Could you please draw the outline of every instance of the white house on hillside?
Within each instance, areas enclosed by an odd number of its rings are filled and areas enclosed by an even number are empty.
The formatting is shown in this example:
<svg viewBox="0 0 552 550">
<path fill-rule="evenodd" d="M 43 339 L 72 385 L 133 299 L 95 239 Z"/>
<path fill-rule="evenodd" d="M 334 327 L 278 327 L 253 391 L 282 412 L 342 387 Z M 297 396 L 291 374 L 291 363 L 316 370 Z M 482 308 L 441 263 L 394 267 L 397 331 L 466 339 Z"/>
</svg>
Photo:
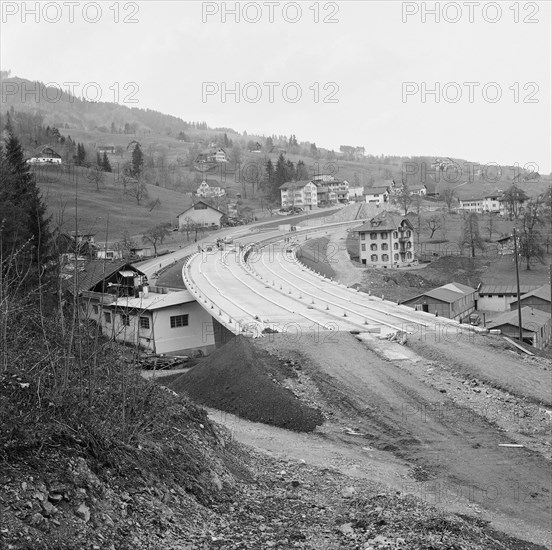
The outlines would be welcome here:
<svg viewBox="0 0 552 550">
<path fill-rule="evenodd" d="M 364 194 L 366 203 L 379 205 L 388 202 L 389 198 L 389 189 L 385 185 L 380 187 L 373 187 L 365 190 Z"/>
<path fill-rule="evenodd" d="M 215 208 L 203 201 L 199 201 L 178 215 L 179 227 L 180 228 L 186 227 L 189 221 L 190 221 L 203 227 L 220 228 L 222 218 L 225 214 L 221 211 Z"/>
<path fill-rule="evenodd" d="M 282 207 L 298 207 L 305 208 L 310 210 L 318 205 L 317 192 L 317 188 L 315 184 L 310 181 L 296 181 L 292 182 L 287 182 L 280 186 Z"/>
<path fill-rule="evenodd" d="M 201 198 L 218 197 L 224 196 L 226 193 L 225 189 L 221 188 L 221 187 L 213 184 L 219 183 L 215 180 L 209 179 L 204 179 L 199 186 L 196 191 L 196 195 Z"/>
</svg>

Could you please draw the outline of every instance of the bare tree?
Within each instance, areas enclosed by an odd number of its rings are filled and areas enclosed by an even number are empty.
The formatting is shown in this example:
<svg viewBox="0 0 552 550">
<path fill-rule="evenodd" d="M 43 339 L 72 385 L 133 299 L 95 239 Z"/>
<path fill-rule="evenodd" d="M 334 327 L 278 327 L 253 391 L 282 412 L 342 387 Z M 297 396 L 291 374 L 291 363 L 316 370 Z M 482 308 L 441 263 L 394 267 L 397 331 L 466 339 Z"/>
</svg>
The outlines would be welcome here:
<svg viewBox="0 0 552 550">
<path fill-rule="evenodd" d="M 459 241 L 460 247 L 468 246 L 470 250 L 472 259 L 476 257 L 476 249 L 484 250 L 484 244 L 479 232 L 479 227 L 478 218 L 476 213 L 471 213 L 465 218 L 462 234 Z"/>
<path fill-rule="evenodd" d="M 504 192 L 501 199 L 505 206 L 509 220 L 518 219 L 522 212 L 524 203 L 528 200 L 527 194 L 521 189 L 514 184 Z"/>
<path fill-rule="evenodd" d="M 489 211 L 486 214 L 486 228 L 488 232 L 488 241 L 491 241 L 493 235 L 495 231 L 495 215 L 493 212 Z"/>
<path fill-rule="evenodd" d="M 518 247 L 520 256 L 526 261 L 526 269 L 530 271 L 532 261 L 537 260 L 544 264 L 544 251 L 542 237 L 539 228 L 545 224 L 539 206 L 538 200 L 526 208 L 521 218 L 521 227 Z"/>
<path fill-rule="evenodd" d="M 442 213 L 441 218 L 440 232 L 442 240 L 444 241 L 446 240 L 447 232 L 447 216 L 443 214 Z"/>
<path fill-rule="evenodd" d="M 151 228 L 148 232 L 143 235 L 142 240 L 145 243 L 153 245 L 155 257 L 157 255 L 157 249 L 158 245 L 162 244 L 165 238 L 170 234 L 170 230 L 171 226 L 169 223 L 163 223 Z"/>
<path fill-rule="evenodd" d="M 411 194 L 406 185 L 403 185 L 400 189 L 393 194 L 391 199 L 392 203 L 398 205 L 404 211 L 404 215 L 406 216 L 409 208 L 412 203 L 413 199 Z"/>
<path fill-rule="evenodd" d="M 105 175 L 99 166 L 92 166 L 86 170 L 86 176 L 87 180 L 96 185 L 96 190 L 100 192 L 100 188 L 105 181 Z"/>
<path fill-rule="evenodd" d="M 147 199 L 149 196 L 147 186 L 142 179 L 138 179 L 133 181 L 132 181 L 127 185 L 125 193 L 129 196 L 136 200 L 137 204 L 141 204 L 142 200 Z"/>
<path fill-rule="evenodd" d="M 434 234 L 441 226 L 441 218 L 438 214 L 433 214 L 431 217 L 425 220 L 426 225 L 428 229 L 431 233 L 430 234 L 430 239 L 432 239 Z"/>
<path fill-rule="evenodd" d="M 454 202 L 455 198 L 455 194 L 454 189 L 450 188 L 448 188 L 443 191 L 442 196 L 445 203 L 447 207 L 449 214 L 452 210 L 452 205 Z"/>
</svg>

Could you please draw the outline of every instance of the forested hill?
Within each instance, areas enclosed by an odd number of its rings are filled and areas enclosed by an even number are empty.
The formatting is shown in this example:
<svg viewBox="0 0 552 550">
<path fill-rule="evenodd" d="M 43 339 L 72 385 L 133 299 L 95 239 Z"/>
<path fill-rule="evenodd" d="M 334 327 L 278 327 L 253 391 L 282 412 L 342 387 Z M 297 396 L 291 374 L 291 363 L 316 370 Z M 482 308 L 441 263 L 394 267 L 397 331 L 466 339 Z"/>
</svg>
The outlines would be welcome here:
<svg viewBox="0 0 552 550">
<path fill-rule="evenodd" d="M 67 128 L 88 131 L 134 134 L 138 132 L 150 132 L 175 136 L 189 128 L 208 129 L 206 122 L 187 122 L 177 117 L 149 109 L 143 109 L 112 102 L 116 100 L 132 105 L 138 85 L 128 84 L 103 91 L 103 98 L 107 101 L 89 101 L 71 94 L 67 92 L 68 86 L 56 85 L 48 86 L 43 83 L 16 77 L 10 77 L 7 72 L 1 72 L 0 77 L 2 111 L 15 110 L 21 112 L 42 114 L 44 124 L 62 129 Z M 96 92 L 92 86 L 87 92 L 88 97 L 93 97 Z"/>
</svg>

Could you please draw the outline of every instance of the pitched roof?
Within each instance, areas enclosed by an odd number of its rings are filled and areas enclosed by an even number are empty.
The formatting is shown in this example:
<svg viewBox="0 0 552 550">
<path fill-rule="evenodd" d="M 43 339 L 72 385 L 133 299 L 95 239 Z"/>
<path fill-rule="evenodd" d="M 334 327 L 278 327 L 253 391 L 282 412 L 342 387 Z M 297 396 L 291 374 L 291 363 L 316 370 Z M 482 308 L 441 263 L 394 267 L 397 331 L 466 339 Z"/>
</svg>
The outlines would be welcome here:
<svg viewBox="0 0 552 550">
<path fill-rule="evenodd" d="M 414 229 L 411 223 L 406 217 L 389 214 L 386 210 L 379 214 L 353 231 L 358 232 L 382 231 L 395 230 L 401 226 L 402 222 L 405 222 L 410 229 Z"/>
<path fill-rule="evenodd" d="M 427 189 L 426 185 L 424 184 L 410 184 L 408 185 L 408 189 L 409 191 L 416 190 L 420 190 L 425 188 Z"/>
<path fill-rule="evenodd" d="M 529 331 L 536 332 L 537 328 L 544 326 L 550 322 L 550 315 L 540 310 L 526 306 L 521 309 L 522 321 L 522 328 Z M 518 313 L 517 307 L 516 309 L 502 314 L 488 323 L 489 327 L 494 328 L 505 325 L 511 325 L 519 328 Z"/>
<path fill-rule="evenodd" d="M 423 293 L 415 297 L 401 302 L 407 304 L 421 297 L 427 296 L 447 303 L 453 303 L 465 296 L 476 292 L 476 290 L 468 286 L 457 282 L 453 282 Z"/>
<path fill-rule="evenodd" d="M 526 293 L 520 296 L 520 301 L 530 297 L 536 297 L 549 302 L 551 301 L 551 290 L 550 285 L 546 284 L 541 286 Z M 518 302 L 516 298 L 513 303 Z"/>
<path fill-rule="evenodd" d="M 292 188 L 296 189 L 300 189 L 304 187 L 308 184 L 313 182 L 306 180 L 301 180 L 303 181 L 299 181 L 287 182 L 280 186 L 279 189 L 288 189 Z"/>
<path fill-rule="evenodd" d="M 511 295 L 517 295 L 517 285 L 503 285 L 481 284 L 479 288 L 479 295 L 488 294 Z M 533 285 L 520 285 L 520 292 L 524 294 L 536 289 L 537 287 Z"/>
<path fill-rule="evenodd" d="M 368 195 L 381 194 L 388 192 L 388 187 L 386 186 L 378 186 L 376 187 L 372 187 L 365 190 L 364 195 Z"/>
<path fill-rule="evenodd" d="M 185 210 L 176 216 L 179 217 L 184 214 L 193 209 L 194 209 L 195 205 L 201 203 L 205 205 L 210 209 L 214 210 L 219 213 L 223 215 L 225 215 L 225 213 L 203 201 L 200 200 L 195 203 Z"/>
<path fill-rule="evenodd" d="M 78 272 L 78 291 L 84 291 L 92 288 L 104 279 L 119 271 L 130 271 L 135 272 L 140 275 L 144 275 L 142 272 L 124 260 L 118 261 L 92 260 L 85 264 L 84 270 Z M 67 290 L 72 291 L 74 287 L 74 275 L 65 281 Z"/>
</svg>

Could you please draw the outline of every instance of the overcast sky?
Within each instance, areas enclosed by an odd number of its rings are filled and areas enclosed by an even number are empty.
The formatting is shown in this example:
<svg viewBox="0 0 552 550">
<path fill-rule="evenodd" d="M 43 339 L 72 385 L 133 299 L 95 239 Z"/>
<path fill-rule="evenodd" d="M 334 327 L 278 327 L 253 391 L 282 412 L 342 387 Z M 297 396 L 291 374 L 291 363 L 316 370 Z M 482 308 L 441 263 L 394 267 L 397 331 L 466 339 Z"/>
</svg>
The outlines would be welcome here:
<svg viewBox="0 0 552 550">
<path fill-rule="evenodd" d="M 1 67 L 17 76 L 56 84 L 66 90 L 70 81 L 76 94 L 94 99 L 99 89 L 102 100 L 113 101 L 118 87 L 118 102 L 149 108 L 190 120 L 204 120 L 211 126 L 265 134 L 295 134 L 299 141 L 314 141 L 320 146 L 338 150 L 342 144 L 366 147 L 366 153 L 380 154 L 452 156 L 485 163 L 514 164 L 537 163 L 542 174 L 551 172 L 551 2 L 482 2 L 469 6 L 464 2 L 242 2 L 75 2 L 73 7 L 63 2 L 40 3 L 38 13 L 33 14 L 36 2 L 2 2 Z M 440 5 L 439 23 L 430 11 Z M 231 11 L 238 4 L 240 21 Z M 230 91 L 239 86 L 239 100 Z"/>
</svg>

